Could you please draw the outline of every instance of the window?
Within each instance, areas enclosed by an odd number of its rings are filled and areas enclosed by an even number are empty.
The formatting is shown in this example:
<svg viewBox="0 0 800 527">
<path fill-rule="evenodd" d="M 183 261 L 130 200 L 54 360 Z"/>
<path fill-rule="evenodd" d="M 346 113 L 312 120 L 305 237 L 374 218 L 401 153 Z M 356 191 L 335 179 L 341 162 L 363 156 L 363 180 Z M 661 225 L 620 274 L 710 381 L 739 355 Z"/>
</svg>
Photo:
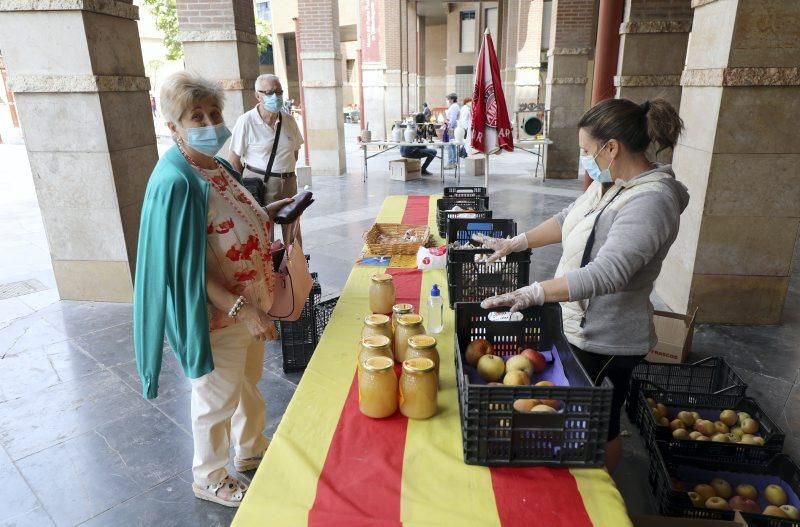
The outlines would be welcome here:
<svg viewBox="0 0 800 527">
<path fill-rule="evenodd" d="M 285 65 L 288 66 L 292 64 L 291 57 L 295 54 L 296 44 L 295 39 L 284 36 L 284 57 Z"/>
<path fill-rule="evenodd" d="M 271 22 L 271 16 L 270 1 L 258 1 L 256 4 L 256 11 L 257 17 L 268 22 Z"/>
<path fill-rule="evenodd" d="M 498 36 L 497 30 L 498 30 L 498 8 L 485 8 L 485 28 L 488 28 L 495 42 Z"/>
<path fill-rule="evenodd" d="M 475 32 L 476 28 L 475 11 L 460 11 L 460 53 L 475 53 Z"/>
<path fill-rule="evenodd" d="M 350 84 L 356 84 L 355 73 L 355 60 L 347 59 L 346 62 L 346 82 Z"/>
<path fill-rule="evenodd" d="M 461 100 L 465 97 L 472 96 L 475 81 L 474 78 L 474 66 L 456 66 L 455 77 L 455 91 L 459 98 L 459 104 L 461 104 Z"/>
</svg>

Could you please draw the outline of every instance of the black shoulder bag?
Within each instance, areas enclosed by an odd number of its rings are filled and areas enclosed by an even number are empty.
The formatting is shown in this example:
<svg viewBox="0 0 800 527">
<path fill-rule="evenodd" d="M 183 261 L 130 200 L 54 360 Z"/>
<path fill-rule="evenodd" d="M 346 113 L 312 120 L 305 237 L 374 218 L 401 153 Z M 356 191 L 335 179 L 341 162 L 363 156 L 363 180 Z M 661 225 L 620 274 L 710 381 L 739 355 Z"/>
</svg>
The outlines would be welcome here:
<svg viewBox="0 0 800 527">
<path fill-rule="evenodd" d="M 279 111 L 276 131 L 271 153 L 266 169 L 265 174 L 262 178 L 243 178 L 243 184 L 247 189 L 255 198 L 259 205 L 263 207 L 267 205 L 266 201 L 266 181 L 270 174 L 274 161 L 280 136 L 282 123 L 282 115 Z"/>
</svg>

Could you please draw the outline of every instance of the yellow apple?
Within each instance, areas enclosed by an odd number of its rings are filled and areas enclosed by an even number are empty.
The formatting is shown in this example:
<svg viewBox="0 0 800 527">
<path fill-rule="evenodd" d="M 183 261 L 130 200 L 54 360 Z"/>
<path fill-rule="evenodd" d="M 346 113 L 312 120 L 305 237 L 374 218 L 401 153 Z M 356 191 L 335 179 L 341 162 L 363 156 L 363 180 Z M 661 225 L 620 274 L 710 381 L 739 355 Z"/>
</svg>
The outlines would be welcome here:
<svg viewBox="0 0 800 527">
<path fill-rule="evenodd" d="M 715 423 L 714 421 L 714 426 L 717 433 L 725 434 L 729 433 L 729 427 L 724 423 L 720 421 L 716 421 Z"/>
<path fill-rule="evenodd" d="M 686 427 L 691 427 L 694 423 L 695 419 L 693 415 L 689 412 L 685 411 L 682 411 L 677 414 L 677 418 L 683 422 Z"/>
<path fill-rule="evenodd" d="M 518 386 L 529 385 L 530 382 L 529 378 L 524 371 L 520 370 L 511 370 L 506 373 L 503 379 L 503 385 Z"/>
<path fill-rule="evenodd" d="M 763 490 L 763 495 L 767 502 L 772 505 L 779 506 L 787 504 L 788 500 L 787 494 L 781 486 L 776 484 L 770 484 Z"/>
<path fill-rule="evenodd" d="M 674 439 L 682 440 L 686 440 L 689 439 L 689 434 L 687 430 L 683 428 L 678 428 L 673 430 L 672 435 Z"/>
<path fill-rule="evenodd" d="M 705 505 L 706 508 L 724 510 L 729 510 L 730 506 L 726 500 L 720 497 L 715 496 L 707 499 Z"/>
<path fill-rule="evenodd" d="M 719 420 L 729 427 L 736 425 L 738 421 L 738 417 L 735 411 L 729 409 L 725 409 L 720 413 Z"/>
<path fill-rule="evenodd" d="M 758 499 L 758 491 L 753 485 L 749 484 L 741 484 L 736 487 L 736 491 L 737 495 L 754 500 Z"/>
<path fill-rule="evenodd" d="M 710 498 L 716 496 L 716 491 L 711 485 L 707 484 L 697 484 L 693 490 L 703 498 L 704 503 Z"/>
<path fill-rule="evenodd" d="M 784 512 L 787 517 L 791 519 L 796 520 L 800 519 L 800 512 L 796 507 L 787 504 L 779 507 Z"/>
<path fill-rule="evenodd" d="M 689 492 L 688 493 L 689 497 L 694 507 L 700 508 L 704 507 L 705 502 L 704 501 L 702 497 L 697 493 L 692 491 L 691 491 Z"/>
<path fill-rule="evenodd" d="M 749 418 L 742 421 L 741 427 L 744 433 L 750 434 L 754 434 L 758 431 L 759 427 L 759 423 L 755 419 Z"/>
<path fill-rule="evenodd" d="M 710 483 L 714 489 L 717 496 L 727 499 L 731 498 L 733 494 L 733 490 L 729 482 L 721 478 L 714 478 Z"/>
<path fill-rule="evenodd" d="M 529 359 L 523 355 L 516 355 L 509 358 L 506 362 L 506 371 L 509 372 L 517 370 L 522 371 L 529 377 L 533 374 L 533 365 Z"/>
<path fill-rule="evenodd" d="M 496 382 L 502 379 L 505 369 L 505 364 L 501 357 L 494 355 L 488 355 L 488 354 L 480 357 L 477 364 L 477 371 L 482 378 L 488 382 Z"/>
<path fill-rule="evenodd" d="M 762 514 L 775 517 L 782 518 L 789 518 L 786 514 L 780 507 L 773 505 L 769 505 L 763 510 Z"/>
<path fill-rule="evenodd" d="M 534 406 L 531 410 L 531 412 L 538 413 L 556 413 L 556 410 L 552 407 L 547 405 L 541 404 Z"/>
</svg>

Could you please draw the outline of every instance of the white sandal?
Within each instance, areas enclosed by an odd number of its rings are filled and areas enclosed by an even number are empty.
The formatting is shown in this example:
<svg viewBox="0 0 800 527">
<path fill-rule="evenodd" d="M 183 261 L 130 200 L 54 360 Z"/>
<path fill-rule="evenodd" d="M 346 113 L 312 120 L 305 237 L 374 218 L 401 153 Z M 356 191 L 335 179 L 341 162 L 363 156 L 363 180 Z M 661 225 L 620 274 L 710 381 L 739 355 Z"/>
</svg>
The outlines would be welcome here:
<svg viewBox="0 0 800 527">
<path fill-rule="evenodd" d="M 266 453 L 266 448 L 263 454 L 259 457 L 244 458 L 240 458 L 237 456 L 234 457 L 234 467 L 238 473 L 244 472 L 257 469 Z M 269 443 L 267 447 L 269 447 Z"/>
<path fill-rule="evenodd" d="M 200 499 L 210 501 L 228 507 L 239 507 L 246 491 L 248 490 L 248 486 L 229 475 L 220 482 L 216 484 L 211 484 L 204 486 L 192 483 L 192 486 L 195 496 Z M 224 487 L 231 489 L 237 488 L 238 490 L 227 499 L 221 497 L 216 494 Z"/>
</svg>

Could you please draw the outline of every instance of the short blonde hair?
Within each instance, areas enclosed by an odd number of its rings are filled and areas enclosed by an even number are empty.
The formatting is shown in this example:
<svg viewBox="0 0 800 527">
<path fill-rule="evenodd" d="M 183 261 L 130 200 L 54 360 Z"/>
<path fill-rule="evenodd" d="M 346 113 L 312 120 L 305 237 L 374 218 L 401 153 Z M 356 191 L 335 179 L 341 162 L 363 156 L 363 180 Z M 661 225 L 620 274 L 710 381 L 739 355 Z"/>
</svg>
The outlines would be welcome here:
<svg viewBox="0 0 800 527">
<path fill-rule="evenodd" d="M 224 106 L 224 93 L 218 84 L 195 74 L 186 71 L 182 71 L 170 75 L 164 82 L 160 91 L 160 100 L 161 112 L 168 121 L 177 124 L 186 110 L 195 102 L 212 96 L 221 110 Z"/>
</svg>

